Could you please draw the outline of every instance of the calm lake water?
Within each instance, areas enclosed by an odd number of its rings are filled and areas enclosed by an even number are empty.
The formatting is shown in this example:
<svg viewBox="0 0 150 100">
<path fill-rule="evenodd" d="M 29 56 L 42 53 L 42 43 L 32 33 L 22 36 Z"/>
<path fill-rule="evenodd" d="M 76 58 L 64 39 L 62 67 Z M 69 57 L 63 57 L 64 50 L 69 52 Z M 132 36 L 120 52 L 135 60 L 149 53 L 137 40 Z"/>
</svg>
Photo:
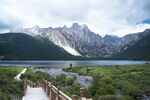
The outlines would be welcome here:
<svg viewBox="0 0 150 100">
<path fill-rule="evenodd" d="M 49 67 L 58 68 L 56 67 L 60 68 L 67 67 L 70 65 L 71 62 L 73 66 L 87 66 L 102 65 L 122 65 L 135 64 L 139 64 L 150 63 L 150 61 L 137 61 L 121 60 L 64 60 L 66 61 L 60 60 L 62 61 L 0 61 L 0 65 L 7 66 L 30 66 L 45 67 Z"/>
</svg>

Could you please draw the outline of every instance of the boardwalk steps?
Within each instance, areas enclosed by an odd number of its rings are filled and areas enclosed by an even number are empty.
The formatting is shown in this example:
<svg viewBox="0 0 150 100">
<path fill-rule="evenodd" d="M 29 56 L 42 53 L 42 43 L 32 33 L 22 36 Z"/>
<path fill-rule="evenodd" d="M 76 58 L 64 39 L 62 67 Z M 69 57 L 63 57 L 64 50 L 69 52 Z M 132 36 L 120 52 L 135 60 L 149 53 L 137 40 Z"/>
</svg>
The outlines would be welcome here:
<svg viewBox="0 0 150 100">
<path fill-rule="evenodd" d="M 40 83 L 36 83 L 38 84 L 33 83 L 30 81 L 26 79 L 24 79 L 24 83 L 23 90 L 24 96 L 22 100 L 92 100 L 93 99 L 86 99 L 85 95 L 85 91 L 84 93 L 85 89 L 84 88 L 80 88 L 80 93 L 81 97 L 78 99 L 77 98 L 75 94 L 74 96 L 73 94 L 72 99 L 61 91 L 60 90 L 60 86 L 57 87 L 57 88 L 49 82 L 43 78 L 42 77 L 42 82 Z M 36 97 L 34 99 L 34 96 L 38 96 Z M 39 98 L 37 99 L 36 98 L 39 96 Z M 42 99 L 39 99 L 40 98 Z"/>
</svg>

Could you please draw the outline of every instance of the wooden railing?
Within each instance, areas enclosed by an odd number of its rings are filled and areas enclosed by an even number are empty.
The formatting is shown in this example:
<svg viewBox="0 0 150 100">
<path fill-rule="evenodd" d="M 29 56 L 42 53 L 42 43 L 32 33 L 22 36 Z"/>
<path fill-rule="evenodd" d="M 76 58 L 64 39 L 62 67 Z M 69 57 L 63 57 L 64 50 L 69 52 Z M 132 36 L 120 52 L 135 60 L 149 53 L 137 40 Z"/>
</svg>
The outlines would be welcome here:
<svg viewBox="0 0 150 100">
<path fill-rule="evenodd" d="M 57 87 L 57 88 L 53 85 L 51 85 L 53 84 L 49 82 L 43 78 L 42 77 L 42 81 L 43 82 L 39 83 L 36 84 L 26 79 L 24 79 L 24 83 L 23 90 L 24 96 L 27 88 L 27 85 L 33 88 L 36 87 L 42 87 L 44 90 L 46 94 L 49 98 L 49 100 L 77 100 L 77 98 L 76 95 L 72 95 L 72 99 L 61 91 L 60 90 L 60 86 Z M 81 96 L 78 100 L 88 100 L 90 99 L 86 99 L 85 96 L 85 88 L 80 88 L 80 94 Z"/>
<path fill-rule="evenodd" d="M 42 79 L 42 86 L 47 95 L 50 99 L 51 100 L 73 100 L 71 98 L 66 95 L 62 92 L 60 90 L 60 86 L 57 87 L 57 88 L 49 82 L 43 78 Z"/>
<path fill-rule="evenodd" d="M 28 81 L 26 77 L 24 80 L 23 90 L 23 94 L 24 96 L 27 88 L 27 85 L 33 88 L 36 87 L 42 87 L 41 83 L 38 82 L 37 84 L 34 83 L 29 80 Z"/>
</svg>

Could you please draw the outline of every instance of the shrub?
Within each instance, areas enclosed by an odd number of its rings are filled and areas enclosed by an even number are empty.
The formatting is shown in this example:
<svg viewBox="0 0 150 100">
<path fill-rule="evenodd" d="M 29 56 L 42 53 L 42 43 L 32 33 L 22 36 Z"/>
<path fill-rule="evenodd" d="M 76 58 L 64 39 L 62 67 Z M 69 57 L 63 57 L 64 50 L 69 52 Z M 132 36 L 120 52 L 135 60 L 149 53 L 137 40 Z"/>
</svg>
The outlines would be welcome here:
<svg viewBox="0 0 150 100">
<path fill-rule="evenodd" d="M 66 85 L 69 86 L 73 84 L 74 82 L 74 78 L 69 78 L 67 79 L 66 80 Z"/>
<path fill-rule="evenodd" d="M 122 97 L 121 97 L 113 95 L 104 95 L 102 96 L 97 96 L 96 100 L 126 100 Z"/>
</svg>

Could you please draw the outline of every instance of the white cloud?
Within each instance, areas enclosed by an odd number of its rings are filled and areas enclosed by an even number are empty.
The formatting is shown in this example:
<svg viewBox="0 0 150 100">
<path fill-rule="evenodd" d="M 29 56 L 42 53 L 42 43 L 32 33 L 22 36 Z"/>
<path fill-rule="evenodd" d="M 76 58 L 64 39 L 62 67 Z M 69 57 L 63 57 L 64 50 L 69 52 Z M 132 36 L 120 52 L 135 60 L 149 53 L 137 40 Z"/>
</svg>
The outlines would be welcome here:
<svg viewBox="0 0 150 100">
<path fill-rule="evenodd" d="M 119 29 L 116 31 L 111 34 L 113 34 L 117 35 L 121 37 L 128 33 L 133 33 L 142 32 L 146 29 L 150 28 L 150 24 L 138 24 L 134 26 L 127 26 L 121 29 Z"/>
<path fill-rule="evenodd" d="M 10 0 L 1 0 L 0 3 L 0 14 L 4 16 L 0 16 L 0 22 L 3 22 L 3 24 L 7 24 L 9 30 L 11 25 L 16 27 L 21 25 L 26 27 L 30 27 L 36 25 L 38 25 L 42 27 L 48 27 L 50 26 L 55 27 L 62 26 L 66 24 L 69 26 L 74 22 L 77 22 L 81 24 L 87 24 L 92 31 L 100 34 L 101 35 L 109 34 L 121 36 L 125 35 L 125 34 L 137 32 L 144 30 L 146 28 L 150 28 L 150 25 L 146 24 L 136 24 L 136 23 L 148 18 L 150 18 L 150 6 L 149 8 L 150 1 L 148 0 L 143 0 L 145 1 L 139 0 L 107 0 Z M 1 26 L 0 30 L 2 30 Z"/>
</svg>

